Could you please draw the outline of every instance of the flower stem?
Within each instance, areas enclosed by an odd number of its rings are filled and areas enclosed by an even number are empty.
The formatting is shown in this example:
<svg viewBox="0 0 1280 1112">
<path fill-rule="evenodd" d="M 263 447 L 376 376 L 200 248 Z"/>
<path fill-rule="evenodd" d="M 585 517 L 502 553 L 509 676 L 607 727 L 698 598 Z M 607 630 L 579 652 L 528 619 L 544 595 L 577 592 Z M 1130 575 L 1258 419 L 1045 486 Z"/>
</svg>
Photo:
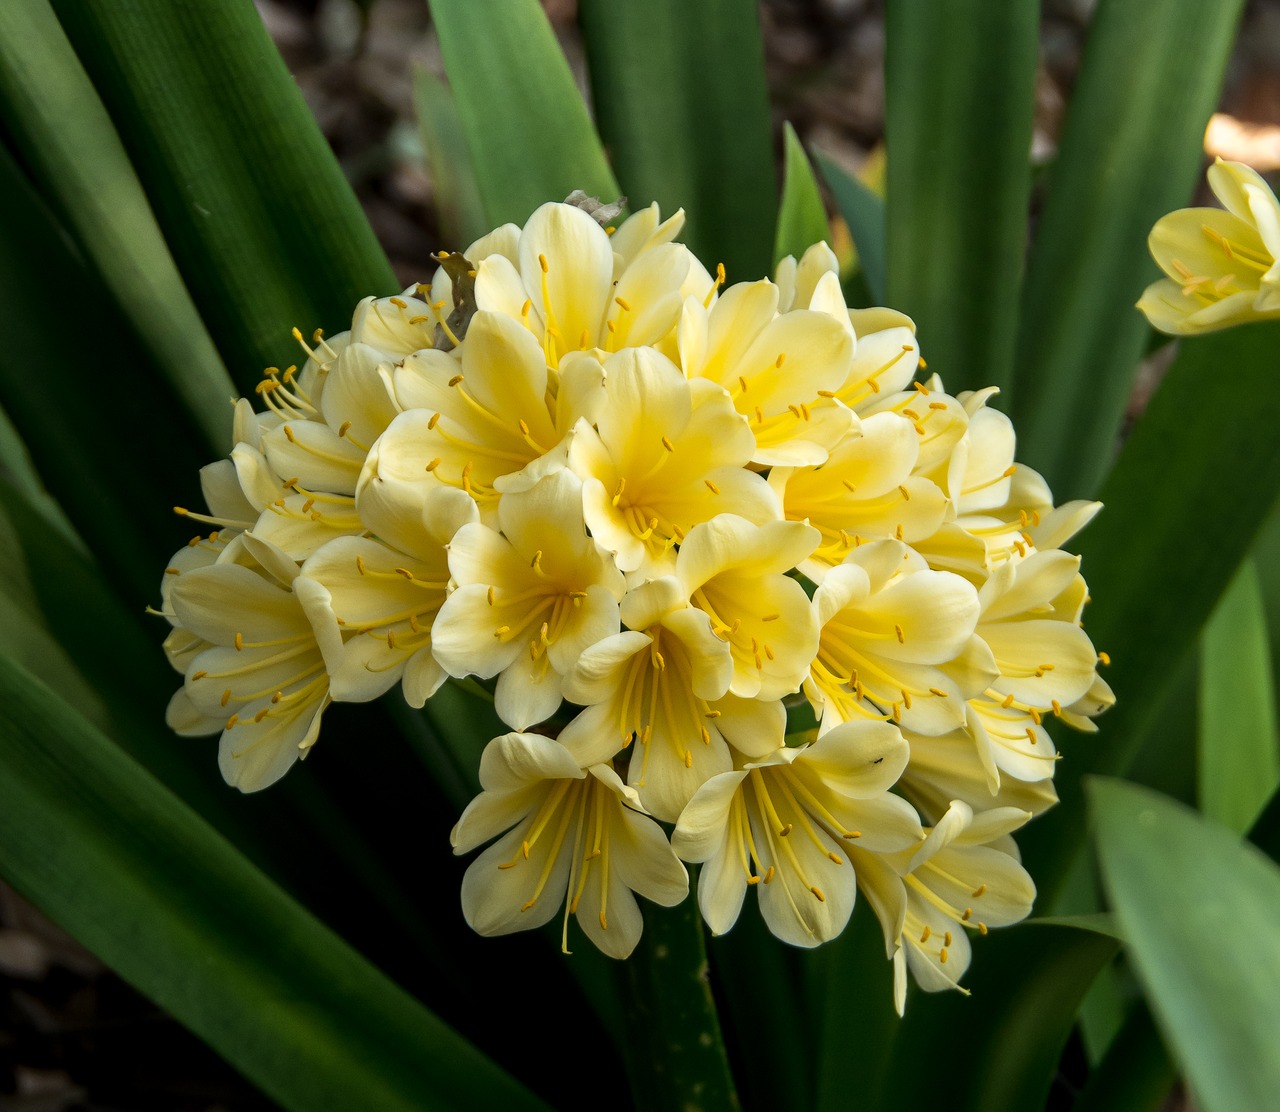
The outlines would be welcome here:
<svg viewBox="0 0 1280 1112">
<path fill-rule="evenodd" d="M 671 909 L 645 906 L 645 930 L 636 950 L 625 964 L 625 977 L 629 983 L 627 1056 L 634 1098 L 639 1112 L 662 1112 L 674 1108 L 715 1112 L 740 1108 L 729 1064 L 709 980 L 706 950 L 696 901 L 691 899 Z"/>
</svg>

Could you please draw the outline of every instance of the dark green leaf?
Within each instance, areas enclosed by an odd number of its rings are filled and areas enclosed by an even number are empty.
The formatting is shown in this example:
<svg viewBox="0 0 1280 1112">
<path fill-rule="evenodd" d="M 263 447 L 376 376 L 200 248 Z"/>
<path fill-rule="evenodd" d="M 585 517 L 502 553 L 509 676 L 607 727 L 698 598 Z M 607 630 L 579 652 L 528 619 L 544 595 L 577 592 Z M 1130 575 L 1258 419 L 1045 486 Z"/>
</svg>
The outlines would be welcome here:
<svg viewBox="0 0 1280 1112">
<path fill-rule="evenodd" d="M 317 325 L 333 332 L 348 327 L 355 304 L 363 295 L 391 293 L 398 285 L 352 191 L 252 3 L 241 0 L 194 0 L 178 5 L 153 2 L 122 4 L 107 0 L 54 0 L 54 9 L 119 132 L 188 287 L 235 381 L 247 390 L 265 365 L 302 361 L 289 330 L 296 326 L 309 335 Z"/>
<path fill-rule="evenodd" d="M 1280 1029 L 1280 999 L 1273 990 L 1280 973 L 1280 927 L 1274 910 L 1280 905 L 1280 868 L 1230 831 L 1149 790 L 1117 781 L 1091 781 L 1089 795 L 1104 880 L 1127 941 L 1127 949 L 1157 1017 L 1205 1112 L 1237 1112 L 1270 1107 L 1280 1086 L 1280 1059 L 1274 1054 L 1274 1032 Z"/>
<path fill-rule="evenodd" d="M 886 258 L 884 201 L 875 192 L 847 173 L 829 157 L 817 151 L 815 157 L 823 176 L 835 197 L 836 203 L 849 228 L 858 256 L 859 265 L 873 301 L 877 304 L 884 304 Z"/>
<path fill-rule="evenodd" d="M 1188 202 L 1200 163 L 1204 128 L 1218 100 L 1225 66 L 1233 45 L 1243 0 L 1206 4 L 1196 0 L 1101 0 L 1092 22 L 1057 159 L 1050 171 L 1048 192 L 1027 274 L 1018 337 L 1014 414 L 1027 463 L 1042 471 L 1060 497 L 1092 495 L 1108 469 L 1135 370 L 1150 332 L 1144 318 L 1132 307 L 1147 283 L 1159 275 L 1146 251 L 1146 239 L 1157 217 Z"/>
<path fill-rule="evenodd" d="M 523 223 L 540 203 L 561 200 L 578 188 L 605 201 L 614 201 L 620 193 L 564 56 L 537 0 L 489 0 L 481 5 L 469 0 L 431 0 L 430 5 L 485 213 L 492 227 L 507 222 Z"/>
<path fill-rule="evenodd" d="M 822 197 L 809 160 L 799 139 L 790 123 L 785 123 L 784 129 L 785 168 L 783 192 L 779 207 L 774 249 L 774 263 L 790 254 L 798 260 L 810 245 L 825 241 L 830 243 L 831 234 Z"/>
<path fill-rule="evenodd" d="M 683 239 L 709 268 L 723 261 L 731 281 L 751 280 L 766 273 L 771 263 L 776 200 L 769 106 L 757 5 L 751 0 L 580 0 L 579 8 L 592 80 L 592 93 L 601 133 L 610 151 L 619 180 L 634 208 L 657 201 L 665 215 L 683 207 L 689 219 Z"/>
<path fill-rule="evenodd" d="M 288 898 L 195 815 L 18 665 L 0 658 L 0 764 L 0 859 L 7 879 L 138 987 L 193 1029 L 288 1109 L 532 1108 L 540 1105 L 486 1059 Z"/>
<path fill-rule="evenodd" d="M 217 352 L 188 295 L 112 122 L 65 36 L 47 0 L 15 0 L 0 6 L 0 116 L 40 186 L 41 197 L 53 208 L 170 383 L 210 448 L 225 446 L 229 433 L 224 401 L 234 390 Z"/>
<path fill-rule="evenodd" d="M 1015 328 L 1026 238 L 1039 5 L 1032 0 L 989 0 L 981 5 L 958 0 L 894 0 L 886 5 L 887 300 L 917 321 L 923 354 L 951 391 L 1011 384 Z"/>
</svg>

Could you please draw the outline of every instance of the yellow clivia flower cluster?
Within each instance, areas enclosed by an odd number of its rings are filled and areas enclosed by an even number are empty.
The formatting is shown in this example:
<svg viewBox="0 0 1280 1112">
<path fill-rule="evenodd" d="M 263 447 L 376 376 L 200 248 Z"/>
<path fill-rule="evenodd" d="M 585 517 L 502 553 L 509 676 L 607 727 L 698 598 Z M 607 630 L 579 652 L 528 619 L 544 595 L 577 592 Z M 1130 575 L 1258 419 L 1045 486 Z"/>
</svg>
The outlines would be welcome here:
<svg viewBox="0 0 1280 1112">
<path fill-rule="evenodd" d="M 670 906 L 688 895 L 686 863 L 701 863 L 697 899 L 713 932 L 730 930 L 750 888 L 770 929 L 785 942 L 813 947 L 842 931 L 860 887 L 883 926 L 902 1007 L 908 967 L 927 990 L 955 987 L 969 960 L 967 933 L 1021 920 L 1035 895 L 1009 834 L 1055 801 L 1049 715 L 1082 729 L 1112 700 L 1079 619 L 1087 596 L 1076 558 L 1059 547 L 1097 511 L 1091 502 L 1056 507 L 1042 478 L 1014 462 L 1014 430 L 984 392 L 951 396 L 922 369 L 912 321 L 891 309 L 849 310 L 825 244 L 781 264 L 775 279 L 726 286 L 676 240 L 683 215 L 661 222 L 655 205 L 612 230 L 571 203 L 543 205 L 522 228 L 508 224 L 442 262 L 430 285 L 358 305 L 350 331 L 310 345 L 302 368 L 269 369 L 258 390 L 264 410 L 237 403 L 234 452 L 202 473 L 214 533 L 194 538 L 165 570 L 162 610 L 174 626 L 165 646 L 185 681 L 169 707 L 169 723 L 182 734 L 221 733 L 220 763 L 227 781 L 248 792 L 270 785 L 311 748 L 329 702 L 371 700 L 395 686 L 418 707 L 450 676 L 491 681 L 496 710 L 512 732 L 490 741 L 478 768 L 482 789 L 452 832 L 457 853 L 485 847 L 467 871 L 461 897 L 467 922 L 486 935 L 536 927 L 562 911 L 606 954 L 629 955 L 644 926 L 636 895 Z M 813 729 L 787 737 L 787 710 L 809 704 Z"/>
</svg>

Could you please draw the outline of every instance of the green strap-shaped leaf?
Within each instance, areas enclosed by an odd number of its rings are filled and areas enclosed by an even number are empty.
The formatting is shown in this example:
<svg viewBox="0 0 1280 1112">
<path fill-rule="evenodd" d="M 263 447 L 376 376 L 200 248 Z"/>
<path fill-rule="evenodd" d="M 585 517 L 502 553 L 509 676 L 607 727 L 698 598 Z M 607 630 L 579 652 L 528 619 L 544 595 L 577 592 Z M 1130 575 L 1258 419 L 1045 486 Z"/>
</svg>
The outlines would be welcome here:
<svg viewBox="0 0 1280 1112">
<path fill-rule="evenodd" d="M 645 907 L 645 929 L 636 950 L 628 960 L 629 985 L 627 1037 L 633 1050 L 632 1093 L 641 1112 L 659 1112 L 689 1106 L 727 1112 L 740 1106 L 721 1037 L 719 1019 L 711 991 L 699 909 L 695 897 L 674 908 Z"/>
<path fill-rule="evenodd" d="M 617 175 L 634 208 L 657 201 L 665 215 L 683 207 L 689 220 L 682 238 L 708 267 L 723 261 L 731 281 L 752 280 L 765 274 L 770 268 L 776 201 L 769 107 L 757 5 L 751 0 L 581 0 L 579 6 L 592 80 L 592 93 L 602 136 L 610 150 Z"/>
<path fill-rule="evenodd" d="M 1202 133 L 1219 96 L 1224 69 L 1233 45 L 1243 0 L 1207 4 L 1194 0 L 1102 0 L 1092 22 L 1057 159 L 1049 173 L 1049 188 L 1027 274 L 1019 326 L 1014 414 L 1025 461 L 1043 472 L 1057 494 L 1066 498 L 1092 494 L 1107 470 L 1133 377 L 1150 330 L 1133 305 L 1157 272 L 1146 250 L 1147 235 L 1158 217 L 1188 202 L 1202 156 Z"/>
<path fill-rule="evenodd" d="M 1117 781 L 1099 780 L 1090 783 L 1089 794 L 1100 862 L 1110 898 L 1127 939 L 1127 948 L 1158 1020 L 1205 1112 L 1239 1112 L 1272 1107 L 1280 1085 L 1280 1060 L 1275 1053 L 1275 1032 L 1280 1029 L 1280 1000 L 1273 988 L 1280 979 L 1280 868 L 1228 830 L 1149 790 Z"/>
<path fill-rule="evenodd" d="M 798 260 L 810 245 L 823 241 L 830 243 L 831 234 L 822 197 L 809 160 L 792 125 L 788 122 L 784 126 L 785 167 L 783 192 L 779 206 L 774 248 L 774 263 L 790 254 Z"/>
<path fill-rule="evenodd" d="M 309 336 L 317 326 L 333 332 L 348 327 L 355 304 L 362 296 L 393 292 L 396 280 L 339 166 L 250 0 L 195 0 L 177 5 L 154 0 L 122 4 L 107 0 L 54 0 L 53 7 L 119 132 L 188 287 L 235 381 L 247 390 L 265 365 L 300 362 L 303 357 L 289 333 L 296 326 Z"/>
<path fill-rule="evenodd" d="M 486 215 L 492 227 L 507 222 L 523 223 L 536 207 L 547 201 L 561 201 L 576 188 L 612 202 L 620 193 L 561 49 L 537 0 L 430 0 L 430 7 Z"/>
<path fill-rule="evenodd" d="M 0 146 L 0 206 L 6 215 L 5 233 L 0 237 L 0 293 L 6 312 L 5 344 L 0 345 L 0 402 L 24 440 L 38 474 L 109 575 L 140 608 L 151 599 L 162 560 L 186 537 L 176 530 L 171 506 L 198 497 L 197 468 L 207 461 L 206 450 L 165 379 L 96 276 L 86 266 L 5 149 Z M 229 426 L 230 406 L 224 399 L 221 410 Z M 72 326 L 77 337 L 68 344 L 63 337 Z M 69 291 L 75 291 L 74 311 L 68 306 Z"/>
<path fill-rule="evenodd" d="M 1239 832 L 1246 831 L 1273 793 L 1280 778 L 1280 741 L 1277 736 L 1276 705 L 1262 593 L 1254 561 L 1248 559 L 1241 567 L 1206 626 L 1201 638 L 1199 766 L 1199 806 L 1206 815 Z"/>
<path fill-rule="evenodd" d="M 218 353 L 191 301 L 115 129 L 46 0 L 13 0 L 0 6 L 0 116 L 40 185 L 41 196 L 53 207 L 177 393 L 210 448 L 224 449 L 230 437 L 224 401 L 234 390 Z"/>
<path fill-rule="evenodd" d="M 288 898 L 187 808 L 14 662 L 0 658 L 0 858 L 5 878 L 131 981 L 217 1049 L 275 1100 L 292 1110 L 531 1108 L 541 1106 L 485 1058 Z"/>
<path fill-rule="evenodd" d="M 1083 842 L 1080 779 L 1085 772 L 1123 773 L 1140 747 L 1150 715 L 1161 706 L 1157 696 L 1176 670 L 1254 540 L 1262 518 L 1280 491 L 1280 443 L 1267 431 L 1280 417 L 1280 326 L 1264 323 L 1187 341 L 1132 434 L 1100 495 L 1105 508 L 1080 538 L 1082 566 L 1093 599 L 1084 618 L 1096 648 L 1109 654 L 1112 665 L 1102 671 L 1116 691 L 1117 705 L 1099 720 L 1099 736 L 1082 740 L 1060 733 L 1065 759 L 1058 764 L 1055 781 L 1063 803 L 1029 825 L 1019 837 L 1028 869 L 1037 880 L 1042 906 L 1050 906 L 1073 857 Z M 1242 398 L 1253 416 L 1247 427 L 1241 421 Z"/>
<path fill-rule="evenodd" d="M 432 73 L 420 67 L 414 74 L 414 99 L 420 132 L 433 187 L 433 199 L 446 241 L 454 250 L 461 250 L 488 230 L 456 102 L 447 86 Z"/>
<path fill-rule="evenodd" d="M 960 0 L 892 0 L 886 5 L 887 302 L 916 320 L 923 354 L 950 390 L 1010 385 L 1028 211 L 1034 82 L 1038 53 L 1038 4 L 1031 0 L 990 0 L 979 5 Z"/>
<path fill-rule="evenodd" d="M 871 296 L 876 304 L 884 304 L 886 274 L 885 207 L 883 199 L 861 182 L 847 173 L 832 159 L 820 152 L 816 152 L 816 160 L 824 178 L 833 193 L 840 212 L 849 228 L 851 237 L 857 250 L 859 266 Z"/>
</svg>

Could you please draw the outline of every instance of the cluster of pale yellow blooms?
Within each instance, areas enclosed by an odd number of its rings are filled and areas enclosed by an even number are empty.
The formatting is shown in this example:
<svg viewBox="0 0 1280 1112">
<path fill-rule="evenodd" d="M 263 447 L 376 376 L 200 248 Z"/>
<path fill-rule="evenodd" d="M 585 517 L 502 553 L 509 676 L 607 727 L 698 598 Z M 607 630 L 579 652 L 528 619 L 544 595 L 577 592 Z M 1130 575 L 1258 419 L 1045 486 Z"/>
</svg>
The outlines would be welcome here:
<svg viewBox="0 0 1280 1112">
<path fill-rule="evenodd" d="M 466 872 L 461 901 L 468 923 L 486 935 L 537 927 L 562 911 L 607 955 L 629 955 L 643 927 L 637 895 L 670 906 L 688 895 L 687 863 L 700 863 L 697 900 L 712 932 L 729 931 L 750 888 L 772 933 L 797 946 L 815 946 L 843 930 L 860 888 L 883 927 L 901 1009 L 908 967 L 925 990 L 955 987 L 969 960 L 969 934 L 1025 918 L 1035 895 L 1010 833 L 1055 801 L 1049 716 L 1084 730 L 1112 698 L 1079 617 L 1087 597 L 1077 558 L 1059 547 L 1097 511 L 1091 502 L 1054 507 L 1044 480 L 1014 461 L 1015 433 L 984 392 L 951 396 L 923 370 L 911 320 L 889 309 L 848 310 L 832 252 L 823 244 L 782 262 L 774 279 L 726 286 L 675 239 L 683 216 L 661 222 L 655 205 L 608 229 L 590 202 L 543 205 L 522 228 L 505 225 L 442 263 L 431 284 L 358 305 L 349 332 L 314 341 L 301 368 L 269 369 L 257 390 L 262 410 L 237 402 L 233 453 L 201 473 L 209 514 L 183 513 L 219 527 L 178 552 L 162 581 L 168 655 L 185 678 L 168 711 L 180 734 L 220 733 L 223 775 L 245 792 L 269 786 L 311 749 L 329 701 L 368 701 L 395 687 L 417 708 L 450 676 L 489 680 L 497 713 L 513 731 L 489 742 L 478 765 L 482 788 L 452 832 L 456 853 L 486 847 Z M 811 728 L 787 735 L 789 708 Z"/>
</svg>

